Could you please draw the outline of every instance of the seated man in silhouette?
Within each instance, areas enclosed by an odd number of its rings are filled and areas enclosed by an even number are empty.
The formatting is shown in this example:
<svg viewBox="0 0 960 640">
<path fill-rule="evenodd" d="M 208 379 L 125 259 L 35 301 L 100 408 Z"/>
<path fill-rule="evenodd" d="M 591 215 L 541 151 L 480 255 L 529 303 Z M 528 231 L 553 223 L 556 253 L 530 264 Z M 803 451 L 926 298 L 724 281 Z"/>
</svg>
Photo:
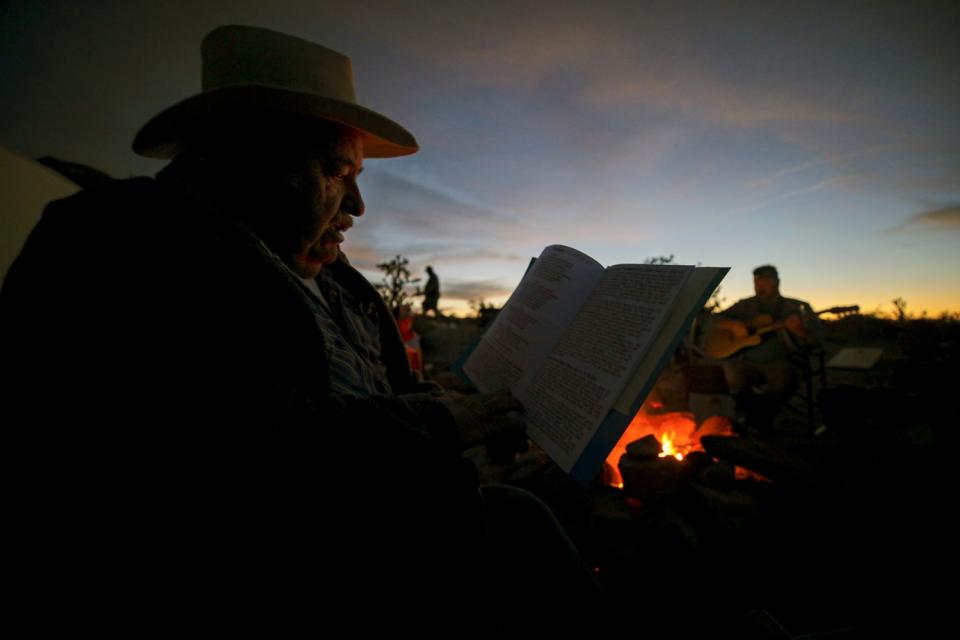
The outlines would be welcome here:
<svg viewBox="0 0 960 640">
<path fill-rule="evenodd" d="M 203 42 L 204 91 L 169 108 L 144 125 L 133 144 L 140 155 L 171 160 L 157 176 L 107 182 L 50 204 L 12 267 L 0 293 L 0 336 L 6 372 L 0 408 L 13 463 L 8 533 L 25 567 L 12 578 L 35 605 L 73 623 L 101 626 L 124 615 L 180 626 L 200 615 L 200 626 L 244 626 L 257 616 L 274 624 L 305 624 L 313 632 L 347 623 L 361 635 L 383 636 L 406 630 L 419 637 L 463 637 L 488 609 L 482 598 L 497 574 L 521 567 L 515 549 L 528 550 L 538 570 L 503 582 L 541 593 L 581 602 L 596 586 L 548 510 L 530 495 L 502 488 L 481 492 L 476 469 L 461 452 L 494 433 L 523 427 L 518 402 L 507 394 L 456 396 L 420 389 L 411 374 L 402 341 L 383 300 L 339 250 L 345 234 L 365 210 L 357 180 L 365 160 L 416 153 L 416 139 L 401 126 L 355 102 L 350 59 L 319 45 L 266 29 L 232 26 L 216 28 Z M 444 614 L 456 616 L 463 626 L 446 627 Z M 374 614 L 357 620 L 357 606 Z M 521 541 L 536 536 L 537 548 Z"/>
<path fill-rule="evenodd" d="M 729 390 L 742 401 L 747 412 L 747 422 L 755 427 L 769 431 L 780 408 L 796 391 L 799 381 L 798 370 L 806 356 L 804 349 L 820 340 L 820 323 L 808 304 L 800 300 L 783 297 L 780 292 L 778 273 L 773 265 L 763 265 L 753 270 L 755 296 L 741 300 L 719 314 L 713 321 L 713 331 L 723 332 L 735 343 L 759 332 L 759 344 L 743 347 L 722 363 Z"/>
</svg>

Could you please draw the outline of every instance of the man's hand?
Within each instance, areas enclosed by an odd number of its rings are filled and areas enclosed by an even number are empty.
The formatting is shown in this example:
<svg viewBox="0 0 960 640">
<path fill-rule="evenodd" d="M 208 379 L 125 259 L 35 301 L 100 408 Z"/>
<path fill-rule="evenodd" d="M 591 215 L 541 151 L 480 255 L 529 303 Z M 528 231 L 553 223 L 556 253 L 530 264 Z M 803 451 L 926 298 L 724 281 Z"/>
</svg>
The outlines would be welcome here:
<svg viewBox="0 0 960 640">
<path fill-rule="evenodd" d="M 793 314 L 784 319 L 784 327 L 792 334 L 798 338 L 806 340 L 807 334 L 806 328 L 798 314 Z"/>
<path fill-rule="evenodd" d="M 450 391 L 468 393 L 472 391 L 472 387 L 459 376 L 449 371 L 442 371 L 437 373 L 431 374 L 430 379 L 444 389 Z"/>
<path fill-rule="evenodd" d="M 521 416 L 523 405 L 507 391 L 466 395 L 449 390 L 444 396 L 444 402 L 455 420 L 464 447 L 468 448 L 492 440 L 497 442 L 512 440 L 526 442 L 526 425 Z"/>
</svg>

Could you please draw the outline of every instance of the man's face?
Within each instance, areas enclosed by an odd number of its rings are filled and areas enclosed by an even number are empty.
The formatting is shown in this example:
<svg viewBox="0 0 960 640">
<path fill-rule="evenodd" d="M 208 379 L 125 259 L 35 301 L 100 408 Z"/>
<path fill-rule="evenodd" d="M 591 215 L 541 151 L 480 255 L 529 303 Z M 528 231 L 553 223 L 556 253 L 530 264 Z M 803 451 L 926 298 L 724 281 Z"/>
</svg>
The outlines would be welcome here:
<svg viewBox="0 0 960 640">
<path fill-rule="evenodd" d="M 296 194 L 297 212 L 289 212 L 291 224 L 289 236 L 285 240 L 281 256 L 290 268 L 301 277 L 311 279 L 317 276 L 322 268 L 338 259 L 340 245 L 344 239 L 343 233 L 353 225 L 352 217 L 363 215 L 364 206 L 356 180 L 362 170 L 363 150 L 361 136 L 351 132 L 321 150 L 306 153 L 300 167 L 284 180 Z"/>
<path fill-rule="evenodd" d="M 770 276 L 754 276 L 754 285 L 756 296 L 762 299 L 769 299 L 773 298 L 779 293 L 778 290 L 779 283 L 778 279 Z"/>
</svg>

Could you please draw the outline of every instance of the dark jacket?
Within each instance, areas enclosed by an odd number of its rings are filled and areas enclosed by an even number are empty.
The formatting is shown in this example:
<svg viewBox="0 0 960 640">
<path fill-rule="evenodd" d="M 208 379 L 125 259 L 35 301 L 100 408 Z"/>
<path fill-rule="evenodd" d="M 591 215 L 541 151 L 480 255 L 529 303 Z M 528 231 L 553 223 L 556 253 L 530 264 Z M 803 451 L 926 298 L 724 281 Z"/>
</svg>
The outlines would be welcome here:
<svg viewBox="0 0 960 640">
<path fill-rule="evenodd" d="M 474 468 L 460 457 L 460 444 L 449 414 L 428 396 L 336 397 L 330 395 L 322 335 L 297 283 L 251 233 L 162 173 L 157 180 L 144 178 L 114 182 L 50 204 L 9 273 L 0 296 L 3 371 L 2 423 L 15 471 L 13 529 L 28 567 L 20 578 L 55 607 L 69 606 L 75 615 L 92 616 L 143 609 L 145 617 L 161 611 L 175 617 L 194 609 L 245 616 L 274 606 L 304 602 L 297 614 L 314 615 L 321 601 L 333 612 L 357 599 L 403 609 L 414 594 L 400 588 L 416 573 L 434 582 L 438 598 L 453 586 L 476 583 L 485 559 Z M 411 378 L 394 324 L 382 323 L 382 340 L 392 385 L 401 393 Z M 389 317 L 379 295 L 346 263 L 333 266 L 339 282 Z M 332 587 L 334 596 L 318 596 Z"/>
</svg>

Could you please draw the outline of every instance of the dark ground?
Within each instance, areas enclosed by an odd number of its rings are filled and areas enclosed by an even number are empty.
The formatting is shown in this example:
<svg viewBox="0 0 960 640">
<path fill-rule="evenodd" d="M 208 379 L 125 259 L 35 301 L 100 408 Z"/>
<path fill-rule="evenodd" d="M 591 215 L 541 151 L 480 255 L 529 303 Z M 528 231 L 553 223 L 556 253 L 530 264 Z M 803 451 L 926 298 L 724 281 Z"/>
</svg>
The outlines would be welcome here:
<svg viewBox="0 0 960 640">
<path fill-rule="evenodd" d="M 826 324 L 826 358 L 843 347 L 881 347 L 883 359 L 870 371 L 827 370 L 826 387 L 817 383 L 816 426 L 826 426 L 814 436 L 804 415 L 789 408 L 780 413 L 773 433 L 758 433 L 745 426 L 738 442 L 718 442 L 719 450 L 733 464 L 758 467 L 772 482 L 733 478 L 726 460 L 708 447 L 714 457 L 688 458 L 685 481 L 662 495 L 640 502 L 626 499 L 624 492 L 599 485 L 581 489 L 534 449 L 511 466 L 481 468 L 485 479 L 521 485 L 547 500 L 585 556 L 622 604 L 622 616 L 635 619 L 638 637 L 940 638 L 960 635 L 954 609 L 960 601 L 960 571 L 956 517 L 958 408 L 956 384 L 960 362 L 960 321 L 919 319 L 902 322 L 855 315 Z M 438 372 L 450 364 L 479 334 L 476 322 L 420 322 L 426 361 Z"/>
</svg>

